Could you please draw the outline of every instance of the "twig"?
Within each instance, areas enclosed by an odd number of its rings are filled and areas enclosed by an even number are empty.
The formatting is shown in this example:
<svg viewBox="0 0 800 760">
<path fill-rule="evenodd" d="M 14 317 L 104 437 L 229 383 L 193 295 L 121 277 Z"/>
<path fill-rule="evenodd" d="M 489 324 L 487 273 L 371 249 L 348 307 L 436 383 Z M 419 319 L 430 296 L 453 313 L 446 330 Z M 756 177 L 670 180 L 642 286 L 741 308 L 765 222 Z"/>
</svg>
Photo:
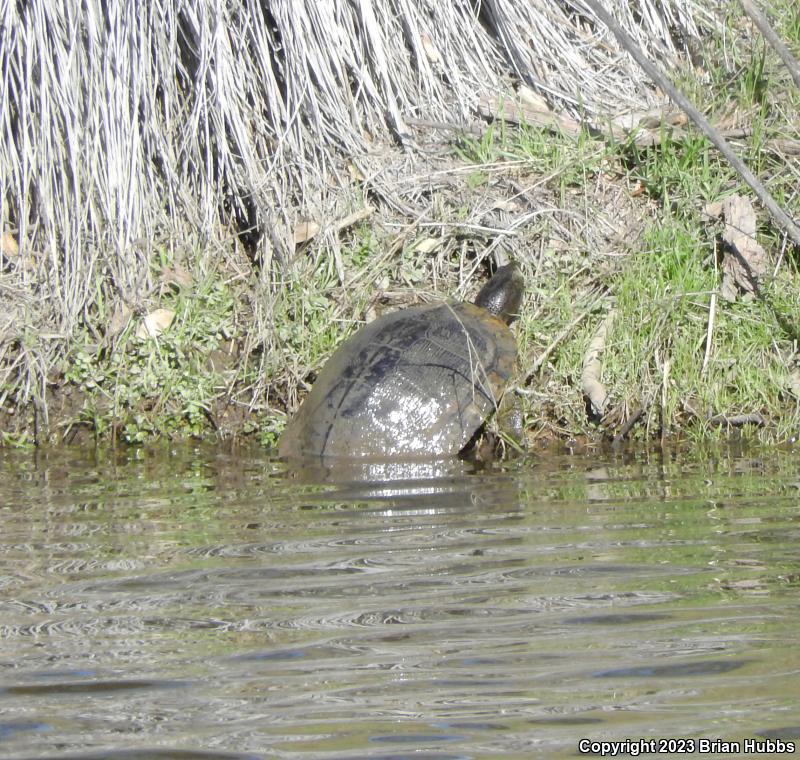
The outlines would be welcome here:
<svg viewBox="0 0 800 760">
<path fill-rule="evenodd" d="M 575 137 L 579 135 L 582 129 L 581 123 L 573 119 L 559 115 L 549 110 L 532 106 L 506 99 L 502 99 L 495 95 L 485 95 L 479 100 L 478 111 L 485 117 L 499 119 L 516 124 L 525 123 L 532 126 L 547 128 Z M 620 132 L 616 135 L 620 139 L 624 139 L 624 135 Z"/>
<path fill-rule="evenodd" d="M 525 124 L 539 127 L 562 133 L 575 138 L 584 130 L 594 140 L 608 139 L 608 133 L 604 132 L 585 121 L 576 121 L 545 110 L 507 99 L 502 100 L 496 96 L 484 96 L 478 106 L 478 111 L 487 119 L 500 120 L 513 124 Z M 633 143 L 639 148 L 649 148 L 660 144 L 665 134 L 669 135 L 672 140 L 677 141 L 687 138 L 688 132 L 680 127 L 667 124 L 668 130 L 661 129 L 664 124 L 663 119 L 656 122 L 657 130 L 650 125 L 644 126 L 641 121 L 638 127 L 623 127 L 614 123 L 607 123 L 606 128 L 616 142 L 625 142 L 633 132 Z M 742 139 L 752 135 L 752 127 L 740 127 L 718 130 L 718 134 L 727 139 Z M 410 120 L 409 123 L 419 123 L 423 126 L 442 128 L 449 126 L 421 120 Z M 483 134 L 487 130 L 471 127 L 469 131 Z"/>
<path fill-rule="evenodd" d="M 800 88 L 800 66 L 797 61 L 772 28 L 767 18 L 755 4 L 752 0 L 740 0 L 741 5 L 746 13 L 755 24 L 768 43 L 777 53 L 789 71 L 797 87 Z"/>
<path fill-rule="evenodd" d="M 614 437 L 612 443 L 616 445 L 622 442 L 631 430 L 643 416 L 649 407 L 649 402 L 647 404 L 637 408 Z"/>
<path fill-rule="evenodd" d="M 369 217 L 373 212 L 373 208 L 366 206 L 334 222 L 333 227 L 337 233 L 342 231 Z"/>
<path fill-rule="evenodd" d="M 761 427 L 765 426 L 767 422 L 761 414 L 757 413 L 730 415 L 721 414 L 713 415 L 710 412 L 704 416 L 694 408 L 688 401 L 684 400 L 683 404 L 684 410 L 696 419 L 706 421 L 709 425 L 736 427 L 751 424 Z"/>
<path fill-rule="evenodd" d="M 800 141 L 782 138 L 776 138 L 765 143 L 765 149 L 776 151 L 774 152 L 790 155 L 795 155 L 800 154 Z"/>
<path fill-rule="evenodd" d="M 597 0 L 584 0 L 593 11 L 608 27 L 615 36 L 622 47 L 633 57 L 653 82 L 665 92 L 675 104 L 679 106 L 720 152 L 748 185 L 782 228 L 796 244 L 800 246 L 800 229 L 778 204 L 763 185 L 736 154 L 730 146 L 682 93 L 678 91 L 661 70 L 648 59 L 642 50 L 603 7 Z"/>
</svg>

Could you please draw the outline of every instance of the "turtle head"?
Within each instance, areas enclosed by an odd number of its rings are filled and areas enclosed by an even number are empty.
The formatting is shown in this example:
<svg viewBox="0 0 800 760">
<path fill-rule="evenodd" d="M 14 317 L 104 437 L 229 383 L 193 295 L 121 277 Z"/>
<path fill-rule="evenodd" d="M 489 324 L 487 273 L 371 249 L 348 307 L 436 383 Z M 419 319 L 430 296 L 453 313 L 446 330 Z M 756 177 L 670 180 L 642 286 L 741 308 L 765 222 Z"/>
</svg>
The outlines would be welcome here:
<svg viewBox="0 0 800 760">
<path fill-rule="evenodd" d="M 522 299 L 524 288 L 523 278 L 515 264 L 511 263 L 499 268 L 487 283 L 482 287 L 475 300 L 475 305 L 482 307 L 494 315 L 502 319 L 509 325 L 517 317 Z"/>
</svg>

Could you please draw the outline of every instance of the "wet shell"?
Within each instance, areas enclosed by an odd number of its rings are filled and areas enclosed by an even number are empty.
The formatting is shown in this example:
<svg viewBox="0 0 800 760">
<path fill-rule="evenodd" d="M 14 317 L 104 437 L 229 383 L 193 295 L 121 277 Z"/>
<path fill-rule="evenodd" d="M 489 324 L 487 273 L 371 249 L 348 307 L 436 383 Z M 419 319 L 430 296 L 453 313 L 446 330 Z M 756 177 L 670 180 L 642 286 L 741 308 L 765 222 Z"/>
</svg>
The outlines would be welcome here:
<svg viewBox="0 0 800 760">
<path fill-rule="evenodd" d="M 369 457 L 380 458 L 455 456 L 467 445 L 487 417 L 495 411 L 516 362 L 516 340 L 506 323 L 482 307 L 467 303 L 450 303 L 409 308 L 383 316 L 362 328 L 338 349 L 321 371 L 310 393 L 284 432 L 279 449 L 281 456 Z"/>
</svg>

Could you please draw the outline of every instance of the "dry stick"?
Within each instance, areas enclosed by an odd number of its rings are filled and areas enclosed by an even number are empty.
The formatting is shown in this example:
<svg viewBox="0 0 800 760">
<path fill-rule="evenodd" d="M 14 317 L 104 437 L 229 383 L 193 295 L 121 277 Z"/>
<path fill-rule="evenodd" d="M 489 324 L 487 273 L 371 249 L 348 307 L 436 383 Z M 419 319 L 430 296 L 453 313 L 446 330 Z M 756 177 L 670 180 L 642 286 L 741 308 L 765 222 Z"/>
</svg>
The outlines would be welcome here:
<svg viewBox="0 0 800 760">
<path fill-rule="evenodd" d="M 597 16 L 605 23 L 615 36 L 620 44 L 637 62 L 654 83 L 664 91 L 676 105 L 678 105 L 721 153 L 749 186 L 783 229 L 797 245 L 800 245 L 800 229 L 778 204 L 762 184 L 736 154 L 730 146 L 682 93 L 677 90 L 659 68 L 648 59 L 642 50 L 601 5 L 597 0 L 584 0 Z"/>
<path fill-rule="evenodd" d="M 739 0 L 746 13 L 756 25 L 768 43 L 778 54 L 786 66 L 794 80 L 796 86 L 800 89 L 800 66 L 797 61 L 772 28 L 767 18 L 755 4 L 752 0 Z"/>
<path fill-rule="evenodd" d="M 717 296 L 716 292 L 712 292 L 710 300 L 705 350 L 703 362 L 701 370 L 701 376 L 706 373 L 710 358 L 715 318 Z"/>
<path fill-rule="evenodd" d="M 621 443 L 632 429 L 644 415 L 650 406 L 651 400 L 649 400 L 644 404 L 637 408 L 614 437 L 612 442 L 615 446 Z"/>
</svg>

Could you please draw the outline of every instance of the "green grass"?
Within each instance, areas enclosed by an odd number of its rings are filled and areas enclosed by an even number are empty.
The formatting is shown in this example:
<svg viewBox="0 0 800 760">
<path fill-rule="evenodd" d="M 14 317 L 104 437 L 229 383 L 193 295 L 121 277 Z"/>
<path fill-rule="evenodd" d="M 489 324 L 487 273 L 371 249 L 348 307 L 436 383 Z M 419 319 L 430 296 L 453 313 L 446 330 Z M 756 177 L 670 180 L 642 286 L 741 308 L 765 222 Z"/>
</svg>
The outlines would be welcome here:
<svg viewBox="0 0 800 760">
<path fill-rule="evenodd" d="M 707 418 L 759 413 L 768 423 L 763 429 L 749 427 L 736 433 L 769 441 L 792 440 L 800 430 L 799 400 L 792 391 L 790 376 L 796 361 L 800 322 L 800 289 L 796 253 L 789 248 L 775 279 L 765 283 L 758 298 L 728 303 L 712 296 L 720 286 L 717 237 L 722 226 L 706 214 L 706 205 L 736 192 L 752 199 L 752 193 L 708 142 L 690 128 L 680 136 L 663 129 L 658 146 L 638 149 L 633 143 L 601 147 L 584 136 L 576 141 L 531 129 L 495 131 L 496 153 L 484 142 L 474 156 L 481 159 L 526 160 L 529 172 L 547 176 L 554 196 L 564 203 L 573 186 L 587 187 L 610 165 L 623 170 L 629 189 L 639 186 L 652 209 L 641 235 L 612 270 L 603 270 L 602 279 L 609 292 L 607 307 L 619 312 L 604 355 L 603 378 L 617 413 L 600 429 L 610 435 L 638 407 L 645 406 L 645 414 L 632 432 L 633 437 L 712 438 L 731 434 L 731 429 L 714 425 Z M 751 134 L 737 145 L 740 153 L 790 215 L 800 216 L 795 173 L 786 171 L 786 159 L 769 146 L 773 137 L 798 137 L 795 126 L 800 108 L 800 93 L 792 88 L 775 55 L 758 40 L 751 47 L 735 46 L 731 69 L 713 68 L 705 85 L 689 70 L 679 84 L 711 116 L 738 113 Z M 552 431 L 580 437 L 588 431 L 579 385 L 583 352 L 602 315 L 591 317 L 558 347 L 533 384 L 539 395 L 528 403 L 527 418 L 534 428 L 542 423 L 542 411 L 551 416 Z M 522 361 L 529 361 L 580 309 L 574 294 L 589 286 L 596 273 L 570 280 L 582 262 L 576 251 L 572 267 L 540 276 L 537 286 L 547 299 L 536 320 L 521 320 Z M 775 262 L 783 239 L 764 211 L 756 206 L 761 225 L 759 239 Z M 783 17 L 785 35 L 797 44 L 799 25 L 796 10 Z"/>
<path fill-rule="evenodd" d="M 233 322 L 233 298 L 231 292 L 217 276 L 209 275 L 188 291 L 166 292 L 160 306 L 174 310 L 175 316 L 172 325 L 159 336 L 136 336 L 141 319 L 133 317 L 114 343 L 98 345 L 87 340 L 78 346 L 66 364 L 64 381 L 83 392 L 83 405 L 69 425 L 87 425 L 98 440 L 110 437 L 129 443 L 138 443 L 157 436 L 174 437 L 201 436 L 211 431 L 210 415 L 215 398 L 225 383 L 223 372 L 210 369 L 209 358 L 226 342 L 237 340 L 237 329 Z"/>
<path fill-rule="evenodd" d="M 711 295 L 719 290 L 719 221 L 709 218 L 705 206 L 734 193 L 753 195 L 716 151 L 690 127 L 679 133 L 663 128 L 658 146 L 638 149 L 633 142 L 600 141 L 586 131 L 575 138 L 535 127 L 495 124 L 480 138 L 462 138 L 453 148 L 452 185 L 432 193 L 424 218 L 413 219 L 384 210 L 339 237 L 337 248 L 310 245 L 281 267 L 279 278 L 268 282 L 253 274 L 240 281 L 224 266 L 196 267 L 191 286 L 160 288 L 158 306 L 175 310 L 175 323 L 158 338 L 135 337 L 142 315 L 134 315 L 124 331 L 109 341 L 88 331 L 79 335 L 63 376 L 81 400 L 65 427 L 90 430 L 97 439 L 139 442 L 155 437 L 210 436 L 222 425 L 223 408 L 255 386 L 266 390 L 244 405 L 229 431 L 254 435 L 271 447 L 322 365 L 340 343 L 368 318 L 425 298 L 473 295 L 485 274 L 476 261 L 498 242 L 495 230 L 530 215 L 498 248 L 521 264 L 529 289 L 516 330 L 520 349 L 519 387 L 525 427 L 531 440 L 598 439 L 616 434 L 639 406 L 646 410 L 630 435 L 643 439 L 666 437 L 697 442 L 727 436 L 731 431 L 710 424 L 708 417 L 760 413 L 768 423 L 763 429 L 747 428 L 743 434 L 771 442 L 788 440 L 800 434 L 800 401 L 791 387 L 800 333 L 800 279 L 797 254 L 758 206 L 759 240 L 775 263 L 782 256 L 776 279 L 766 282 L 758 298 L 728 303 Z M 727 20 L 736 43 L 722 50 L 720 40 L 704 39 L 705 72 L 687 68 L 677 83 L 710 118 L 748 127 L 749 135 L 735 143 L 738 151 L 792 217 L 800 217 L 796 163 L 774 148 L 774 138 L 799 139 L 800 97 L 774 54 L 759 41 L 740 41 L 738 5 Z M 618 313 L 604 353 L 603 380 L 610 394 L 612 414 L 600 425 L 588 422 L 579 384 L 584 353 L 594 331 L 611 308 Z M 777 30 L 796 50 L 800 43 L 800 12 L 788 1 L 775 8 Z M 114 316 L 99 283 L 89 324 L 109 324 Z M 173 263 L 166 251 L 157 251 L 151 264 L 154 273 Z M 231 359 L 210 369 L 209 358 L 227 348 Z M 519 203 L 511 212 L 486 210 L 496 201 Z M 549 352 L 538 372 L 531 369 L 544 350 Z"/>
<path fill-rule="evenodd" d="M 686 213 L 689 209 L 719 198 L 734 179 L 734 172 L 708 144 L 703 136 L 693 133 L 680 140 L 676 140 L 663 131 L 661 143 L 653 148 L 641 149 L 632 146 L 629 155 L 625 157 L 629 163 L 631 179 L 641 181 L 648 194 L 661 202 L 665 214 L 676 210 Z"/>
</svg>

